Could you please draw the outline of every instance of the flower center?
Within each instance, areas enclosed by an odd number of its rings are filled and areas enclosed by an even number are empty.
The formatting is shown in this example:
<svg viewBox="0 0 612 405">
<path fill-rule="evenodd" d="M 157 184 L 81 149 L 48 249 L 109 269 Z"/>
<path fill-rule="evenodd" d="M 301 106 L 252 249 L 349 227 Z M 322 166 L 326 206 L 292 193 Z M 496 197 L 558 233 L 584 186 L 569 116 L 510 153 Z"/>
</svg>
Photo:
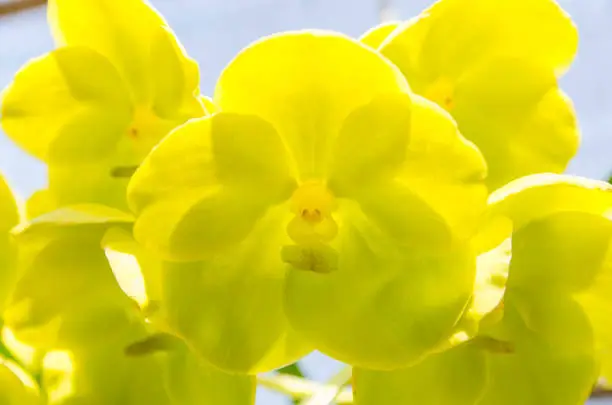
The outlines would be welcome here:
<svg viewBox="0 0 612 405">
<path fill-rule="evenodd" d="M 330 273 L 338 268 L 338 256 L 336 250 L 327 244 L 338 235 L 338 226 L 332 215 L 336 208 L 336 201 L 325 185 L 320 182 L 308 182 L 301 185 L 294 193 L 290 200 L 291 208 L 294 216 L 287 226 L 287 233 L 296 245 L 284 246 L 281 252 L 282 260 L 298 270 L 311 271 L 317 273 Z"/>
<path fill-rule="evenodd" d="M 423 95 L 426 98 L 437 103 L 441 107 L 450 112 L 455 106 L 454 101 L 454 85 L 450 79 L 443 77 L 441 77 L 431 84 L 426 90 Z"/>
<path fill-rule="evenodd" d="M 287 232 L 293 241 L 300 244 L 327 243 L 334 239 L 338 231 L 338 227 L 331 214 L 335 210 L 336 206 L 334 197 L 325 186 L 325 185 L 319 182 L 307 182 L 300 186 L 294 193 L 291 199 L 291 210 L 295 215 L 289 223 L 287 227 Z"/>
</svg>

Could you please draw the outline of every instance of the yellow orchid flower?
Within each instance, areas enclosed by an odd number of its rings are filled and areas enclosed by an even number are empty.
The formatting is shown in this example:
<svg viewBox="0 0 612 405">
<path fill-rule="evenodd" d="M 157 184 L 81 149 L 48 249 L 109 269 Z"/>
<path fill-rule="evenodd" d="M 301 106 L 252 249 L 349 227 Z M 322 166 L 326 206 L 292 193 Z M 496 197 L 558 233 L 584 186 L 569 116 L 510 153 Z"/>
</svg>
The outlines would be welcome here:
<svg viewBox="0 0 612 405">
<path fill-rule="evenodd" d="M 386 372 L 355 369 L 355 393 L 358 404 L 396 404 L 399 399 L 408 397 L 422 404 L 477 405 L 545 404 L 572 405 L 585 403 L 598 379 L 601 362 L 606 367 L 612 346 L 609 337 L 609 318 L 612 308 L 608 304 L 612 251 L 612 186 L 602 182 L 571 176 L 540 174 L 519 179 L 501 188 L 490 196 L 490 219 L 509 221 L 513 230 L 512 237 L 482 256 L 491 256 L 479 262 L 479 272 L 495 274 L 498 279 L 508 277 L 501 295 L 499 285 L 479 286 L 475 295 L 494 295 L 500 303 L 482 320 L 477 337 L 443 353 L 437 354 L 408 369 Z"/>
<path fill-rule="evenodd" d="M 218 112 L 176 129 L 155 148 L 135 173 L 128 188 L 128 201 L 137 215 L 135 239 L 165 260 L 163 298 L 168 325 L 217 367 L 245 372 L 268 370 L 298 358 L 310 345 L 345 362 L 379 368 L 394 368 L 418 360 L 444 342 L 458 320 L 470 296 L 475 270 L 475 256 L 467 243 L 486 205 L 485 162 L 476 148 L 461 136 L 449 115 L 433 103 L 409 93 L 407 83 L 398 70 L 377 52 L 343 35 L 325 31 L 301 31 L 283 33 L 261 39 L 245 49 L 223 70 L 213 98 Z M 295 332 L 309 344 L 298 345 Z"/>
<path fill-rule="evenodd" d="M 576 27 L 554 0 L 440 0 L 419 16 L 404 23 L 388 23 L 368 31 L 362 38 L 363 42 L 376 48 L 400 68 L 415 92 L 437 103 L 451 113 L 457 122 L 463 135 L 475 143 L 483 153 L 489 166 L 488 187 L 495 189 L 518 177 L 541 172 L 562 172 L 576 152 L 579 144 L 579 133 L 571 100 L 558 88 L 557 80 L 572 62 L 577 49 L 578 37 Z"/>
<path fill-rule="evenodd" d="M 125 209 L 125 189 L 131 168 L 137 165 L 157 142 L 172 129 L 191 118 L 203 116 L 205 110 L 199 98 L 199 71 L 196 63 L 188 57 L 163 18 L 144 0 L 128 0 L 111 3 L 106 1 L 50 0 L 48 16 L 58 49 L 31 61 L 20 70 L 3 94 L 1 124 L 6 134 L 23 149 L 49 165 L 50 207 L 56 207 L 74 203 L 97 202 Z"/>
</svg>

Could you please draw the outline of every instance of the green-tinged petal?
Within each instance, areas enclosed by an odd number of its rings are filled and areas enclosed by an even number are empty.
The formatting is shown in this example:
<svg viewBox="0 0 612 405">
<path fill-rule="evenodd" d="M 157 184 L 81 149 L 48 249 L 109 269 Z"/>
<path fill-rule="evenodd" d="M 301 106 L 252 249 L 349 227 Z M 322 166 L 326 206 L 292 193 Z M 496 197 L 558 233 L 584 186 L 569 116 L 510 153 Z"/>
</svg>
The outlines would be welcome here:
<svg viewBox="0 0 612 405">
<path fill-rule="evenodd" d="M 131 316 L 135 308 L 118 286 L 100 244 L 101 238 L 108 226 L 130 226 L 131 216 L 105 207 L 82 206 L 60 209 L 34 219 L 20 229 L 17 238 L 19 245 L 19 269 L 21 276 L 14 290 L 4 315 L 5 323 L 21 341 L 43 348 L 56 348 L 93 345 L 112 335 L 115 326 Z"/>
<path fill-rule="evenodd" d="M 143 326 L 138 321 L 125 321 L 115 325 L 114 333 L 109 335 L 108 330 L 103 333 L 104 341 L 95 346 L 71 350 L 56 350 L 46 353 L 43 362 L 43 373 L 42 384 L 47 393 L 49 405 L 81 405 L 106 404 L 129 405 L 137 404 L 168 405 L 173 404 L 164 385 L 164 362 L 161 354 L 145 356 L 126 356 L 125 347 L 135 340 L 140 339 L 146 336 Z"/>
<path fill-rule="evenodd" d="M 30 344 L 49 349 L 85 345 L 94 345 L 112 334 L 115 325 L 123 321 L 130 316 L 133 306 L 117 285 L 103 251 L 99 247 L 99 235 L 92 235 L 86 232 L 75 232 L 73 237 L 61 237 L 53 239 L 43 246 L 24 246 L 20 254 L 32 256 L 23 259 L 22 276 L 18 282 L 5 313 L 5 322 L 20 340 Z"/>
<path fill-rule="evenodd" d="M 13 83 L 5 90 L 2 100 L 2 127 L 9 137 L 27 152 L 47 162 L 80 162 L 101 158 L 113 152 L 116 144 L 127 129 L 131 119 L 132 107 L 128 92 L 118 73 L 109 61 L 100 54 L 88 48 L 75 46 L 58 49 L 29 63 L 16 75 Z"/>
<path fill-rule="evenodd" d="M 256 376 L 226 374 L 200 361 L 192 354 L 185 350 L 177 350 L 168 353 L 168 367 L 166 373 L 168 392 L 174 403 L 184 405 L 220 404 L 237 405 L 255 405 Z"/>
<path fill-rule="evenodd" d="M 568 295 L 587 289 L 594 283 L 605 264 L 612 237 L 612 221 L 604 217 L 581 212 L 561 212 L 533 221 L 513 235 L 513 257 L 509 274 L 508 287 L 519 286 L 524 289 L 539 290 L 544 285 L 548 291 L 558 290 Z"/>
<path fill-rule="evenodd" d="M 387 370 L 406 366 L 419 360 L 442 345 L 450 336 L 470 297 L 475 274 L 475 258 L 470 249 L 457 242 L 446 248 L 409 249 L 371 222 L 357 206 L 340 203 L 338 220 L 340 225 L 338 235 L 331 245 L 336 251 L 339 259 L 337 269 L 327 274 L 295 269 L 288 273 L 285 295 L 285 310 L 292 325 L 319 349 L 329 355 L 347 363 L 366 368 Z"/>
<path fill-rule="evenodd" d="M 16 281 L 18 273 L 16 266 L 16 247 L 15 242 L 10 234 L 11 229 L 17 225 L 20 219 L 20 215 L 16 201 L 9 186 L 2 175 L 0 175 L 0 312 L 2 311 L 7 300 Z"/>
<path fill-rule="evenodd" d="M 517 289 L 508 292 L 505 298 L 504 319 L 497 329 L 491 332 L 499 339 L 511 343 L 511 353 L 490 353 L 489 358 L 489 382 L 485 394 L 478 405 L 512 405 L 516 404 L 537 405 L 572 405 L 585 403 L 597 378 L 598 365 L 593 352 L 592 331 L 588 320 L 583 310 L 573 301 L 566 297 L 546 293 L 545 287 L 541 287 L 536 294 L 525 294 Z"/>
<path fill-rule="evenodd" d="M 401 22 L 395 21 L 389 21 L 374 27 L 362 35 L 359 39 L 361 42 L 373 48 L 378 48 L 393 31 L 401 25 Z"/>
<path fill-rule="evenodd" d="M 252 373 L 268 371 L 295 361 L 309 351 L 309 346 L 302 342 L 288 326 L 282 305 L 285 265 L 281 260 L 280 249 L 289 240 L 283 226 L 286 222 L 285 207 L 281 206 L 273 210 L 259 221 L 248 237 L 227 251 L 200 262 L 186 263 L 165 263 L 162 275 L 162 311 L 170 328 L 188 342 L 189 346 L 205 359 L 220 368 L 231 372 Z"/>
<path fill-rule="evenodd" d="M 375 96 L 382 93 L 396 93 L 409 90 L 407 84 L 395 67 L 372 49 L 343 35 L 325 31 L 301 31 L 284 33 L 264 38 L 246 48 L 226 67 L 217 84 L 214 100 L 220 110 L 257 115 L 271 123 L 278 131 L 292 153 L 297 171 L 303 180 L 315 177 L 322 179 L 331 150 L 333 140 L 337 135 L 346 116 L 359 106 L 368 103 Z"/>
<path fill-rule="evenodd" d="M 499 57 L 520 57 L 546 66 L 560 74 L 570 65 L 577 51 L 578 39 L 577 29 L 569 17 L 554 0 L 504 0 L 493 2 L 486 0 L 470 0 L 468 4 L 462 0 L 441 0 L 399 29 L 383 43 L 382 52 L 396 63 L 412 83 L 412 78 L 421 83 L 441 77 L 456 79 L 483 60 Z"/>
<path fill-rule="evenodd" d="M 514 232 L 512 236 L 512 256 L 503 304 L 503 319 L 496 325 L 485 325 L 482 332 L 499 340 L 509 342 L 513 349 L 509 355 L 491 355 L 490 386 L 481 403 L 485 405 L 512 404 L 570 404 L 584 403 L 595 383 L 603 353 L 610 347 L 599 325 L 593 322 L 599 320 L 606 308 L 595 304 L 601 303 L 596 295 L 598 280 L 605 279 L 612 239 L 612 223 L 602 214 L 611 208 L 610 191 L 603 183 L 559 175 L 541 175 L 516 181 L 491 196 L 492 211 L 506 216 L 514 221 Z"/>
<path fill-rule="evenodd" d="M 467 6 L 461 0 L 441 0 L 421 15 L 394 30 L 382 43 L 379 50 L 401 69 L 414 91 L 438 104 L 450 112 L 457 121 L 461 132 L 482 150 L 490 169 L 487 184 L 493 190 L 518 177 L 539 172 L 562 172 L 577 151 L 579 136 L 574 109 L 570 101 L 557 87 L 557 78 L 571 62 L 576 52 L 577 32 L 570 19 L 553 0 L 503 0 L 495 2 L 484 0 L 471 0 Z"/>
<path fill-rule="evenodd" d="M 85 2 L 78 0 L 50 0 L 48 10 L 48 17 L 56 42 L 61 45 L 80 45 L 88 47 L 107 57 L 117 68 L 128 84 L 137 103 L 148 102 L 160 95 L 161 86 L 170 86 L 193 93 L 197 87 L 199 78 L 197 66 L 185 53 L 164 20 L 148 2 L 143 0 L 129 0 L 118 3 L 106 0 L 96 0 Z M 169 68 L 180 74 L 172 78 L 162 74 Z"/>
<path fill-rule="evenodd" d="M 0 404 L 5 405 L 42 405 L 43 401 L 40 397 L 36 384 L 26 372 L 13 362 L 0 358 Z"/>
<path fill-rule="evenodd" d="M 288 167 L 284 146 L 273 127 L 258 117 L 228 113 L 220 113 L 203 119 L 191 121 L 171 134 L 152 152 L 132 178 L 128 192 L 128 199 L 132 208 L 139 214 L 135 229 L 136 238 L 146 246 L 164 257 L 182 260 L 195 260 L 219 253 L 220 249 L 230 248 L 244 239 L 270 206 L 281 202 L 289 197 L 295 183 Z"/>
<path fill-rule="evenodd" d="M 433 355 L 411 368 L 392 371 L 376 371 L 357 368 L 353 369 L 353 390 L 356 405 L 394 405 L 401 404 L 407 401 L 424 405 L 474 405 L 482 395 L 487 384 L 487 356 L 485 352 L 469 345 L 463 345 L 447 352 Z"/>
</svg>

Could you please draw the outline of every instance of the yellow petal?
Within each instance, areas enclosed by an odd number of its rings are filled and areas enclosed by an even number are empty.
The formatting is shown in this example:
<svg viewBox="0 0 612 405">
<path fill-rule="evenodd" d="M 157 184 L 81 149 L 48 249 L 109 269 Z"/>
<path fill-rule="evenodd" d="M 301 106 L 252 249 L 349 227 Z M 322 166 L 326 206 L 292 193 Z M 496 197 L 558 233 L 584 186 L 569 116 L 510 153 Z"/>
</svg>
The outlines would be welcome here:
<svg viewBox="0 0 612 405">
<path fill-rule="evenodd" d="M 19 264 L 22 275 L 17 284 L 4 315 L 5 324 L 13 331 L 19 340 L 42 349 L 61 348 L 73 348 L 94 345 L 114 336 L 118 326 L 133 316 L 134 305 L 123 293 L 116 282 L 103 251 L 99 246 L 101 233 L 93 230 L 75 228 L 71 230 L 66 229 L 54 236 L 47 232 L 40 232 L 35 239 L 32 234 L 27 240 L 20 241 L 20 260 Z"/>
<path fill-rule="evenodd" d="M 505 298 L 504 319 L 500 327 L 491 332 L 500 339 L 511 343 L 512 350 L 508 353 L 492 353 L 488 356 L 489 372 L 487 389 L 478 403 L 485 405 L 507 405 L 522 404 L 531 405 L 550 404 L 571 405 L 585 403 L 597 378 L 597 364 L 593 350 L 592 330 L 583 310 L 572 300 L 567 297 L 546 293 L 546 287 L 540 287 L 535 295 L 526 295 L 517 289 L 507 293 Z"/>
<path fill-rule="evenodd" d="M 5 233 L 11 230 L 15 226 L 17 225 L 20 220 L 20 216 L 18 207 L 12 192 L 4 177 L 0 173 L 0 233 Z"/>
<path fill-rule="evenodd" d="M 48 19 L 56 42 L 60 45 L 80 45 L 88 47 L 107 57 L 116 67 L 128 83 L 137 103 L 150 101 L 162 82 L 174 79 L 164 76 L 160 82 L 158 67 L 166 67 L 168 63 L 178 63 L 182 68 L 186 83 L 189 82 L 192 91 L 196 89 L 198 78 L 194 62 L 188 58 L 174 37 L 166 22 L 148 2 L 143 0 L 127 0 L 119 3 L 106 0 L 94 0 L 85 2 L 78 0 L 50 0 L 48 8 Z M 170 53 L 159 53 L 160 47 L 155 41 L 164 40 L 164 31 L 168 33 L 175 49 Z M 170 62 L 162 57 L 177 59 Z"/>
<path fill-rule="evenodd" d="M 163 119 L 170 119 L 178 121 L 185 121 L 193 117 L 203 116 L 203 107 L 197 96 L 199 88 L 199 68 L 196 62 L 185 57 L 185 51 L 176 39 L 173 33 L 167 27 L 163 27 L 157 33 L 152 46 L 150 63 L 153 67 L 151 80 L 153 89 L 153 97 L 152 108 L 156 115 Z"/>
<path fill-rule="evenodd" d="M 379 47 L 392 32 L 402 24 L 396 21 L 390 21 L 376 26 L 369 30 L 358 39 L 363 43 L 375 49 L 379 48 Z"/>
<path fill-rule="evenodd" d="M 472 290 L 475 271 L 475 258 L 469 248 L 459 243 L 450 246 L 422 249 L 408 248 L 372 223 L 356 204 L 341 203 L 338 209 L 339 234 L 331 245 L 337 251 L 338 261 L 337 269 L 325 274 L 293 268 L 288 272 L 285 296 L 285 311 L 293 327 L 305 336 L 321 351 L 335 358 L 353 365 L 371 369 L 388 370 L 412 365 L 440 347 L 449 337 L 466 306 Z"/>
<path fill-rule="evenodd" d="M 583 178 L 576 176 L 552 174 L 535 174 L 518 179 L 492 193 L 489 199 L 489 210 L 491 219 L 506 218 L 512 221 L 515 232 L 535 220 L 558 213 L 575 211 L 599 215 L 609 214 L 612 207 L 612 186 L 605 182 Z M 510 235 L 498 235 L 500 241 Z"/>
<path fill-rule="evenodd" d="M 207 96 L 201 95 L 200 98 L 201 103 L 203 104 L 208 116 L 209 115 L 213 113 L 218 111 L 217 110 L 217 109 L 213 102 L 211 98 Z"/>
<path fill-rule="evenodd" d="M 330 164 L 328 182 L 330 187 L 337 197 L 343 197 L 353 189 L 381 181 L 397 173 L 398 169 L 407 159 L 407 150 L 410 138 L 412 107 L 411 97 L 406 93 L 379 95 L 368 103 L 355 109 L 346 118 L 334 143 Z"/>
<path fill-rule="evenodd" d="M 487 171 L 487 165 L 478 149 L 461 135 L 451 117 L 436 105 L 418 96 L 413 96 L 413 109 L 411 135 L 406 158 L 397 179 L 403 185 L 407 186 L 426 202 L 448 222 L 453 230 L 460 236 L 471 235 L 484 210 L 487 191 L 484 182 Z"/>
<path fill-rule="evenodd" d="M 562 172 L 577 150 L 579 136 L 572 104 L 557 88 L 557 79 L 573 60 L 577 45 L 577 31 L 571 20 L 553 0 L 470 0 L 467 6 L 462 0 L 441 0 L 418 17 L 397 28 L 380 46 L 380 51 L 401 69 L 415 92 L 437 103 L 451 113 L 456 120 L 463 135 L 480 148 L 490 168 L 487 184 L 493 190 L 521 176 L 541 172 Z"/>
<path fill-rule="evenodd" d="M 264 38 L 246 48 L 226 67 L 218 82 L 214 98 L 215 103 L 221 111 L 227 111 L 254 114 L 268 121 L 276 128 L 291 152 L 297 169 L 302 179 L 314 177 L 322 178 L 334 139 L 337 135 L 346 116 L 357 107 L 368 102 L 377 94 L 406 91 L 409 87 L 399 72 L 393 65 L 370 48 L 343 35 L 325 31 L 305 31 L 284 33 Z"/>
<path fill-rule="evenodd" d="M 69 47 L 56 50 L 27 64 L 16 76 L 14 81 L 4 92 L 2 102 L 2 127 L 9 137 L 27 152 L 47 162 L 85 161 L 107 155 L 113 151 L 130 122 L 132 108 L 127 90 L 116 70 L 102 55 L 85 47 Z"/>
<path fill-rule="evenodd" d="M 14 196 L 3 176 L 0 174 L 0 311 L 2 311 L 14 285 L 18 277 L 18 271 L 16 267 L 16 259 L 17 251 L 15 242 L 10 232 L 20 221 L 20 214 Z"/>
<path fill-rule="evenodd" d="M 175 333 L 184 338 L 193 349 L 208 362 L 228 372 L 249 373 L 266 372 L 297 360 L 312 349 L 289 327 L 282 303 L 286 268 L 279 253 L 282 246 L 290 241 L 283 227 L 287 218 L 285 205 L 271 210 L 260 220 L 248 236 L 238 244 L 225 251 L 200 262 L 184 263 L 166 262 L 162 271 L 162 309 L 166 315 L 166 322 Z"/>
<path fill-rule="evenodd" d="M 606 255 L 612 241 L 612 221 L 600 215 L 594 215 L 588 212 L 571 211 L 569 212 L 558 212 L 532 221 L 527 225 L 514 233 L 512 238 L 513 252 L 512 267 L 509 274 L 508 286 L 520 286 L 524 289 L 546 288 L 548 292 L 557 290 L 570 294 L 585 290 L 595 283 L 606 262 Z"/>
<path fill-rule="evenodd" d="M 170 134 L 146 159 L 132 178 L 128 192 L 128 197 L 131 207 L 140 214 L 135 227 L 136 238 L 157 253 L 179 260 L 197 260 L 241 241 L 270 206 L 289 198 L 295 183 L 288 168 L 285 149 L 273 127 L 258 117 L 227 113 L 221 113 L 199 120 L 194 120 Z"/>
<path fill-rule="evenodd" d="M 571 159 L 577 152 L 579 144 L 579 131 L 572 102 L 557 86 L 551 71 L 528 62 L 517 60 L 496 60 L 463 77 L 455 86 L 452 113 L 464 134 L 479 147 L 487 160 L 490 169 L 487 183 L 491 189 L 497 188 L 516 178 L 533 173 L 542 172 L 563 172 Z"/>
<path fill-rule="evenodd" d="M 492 2 L 488 0 L 471 0 L 467 3 L 462 0 L 440 0 L 421 15 L 393 33 L 393 37 L 387 39 L 381 51 L 393 60 L 409 78 L 414 77 L 422 84 L 438 77 L 447 77 L 453 80 L 458 78 L 484 59 L 495 57 L 510 57 L 523 58 L 545 66 L 560 74 L 570 65 L 577 51 L 578 37 L 576 28 L 569 17 L 554 0 L 503 0 Z M 419 72 L 415 77 L 411 72 Z"/>
<path fill-rule="evenodd" d="M 400 227 L 417 235 L 424 230 L 431 230 L 431 235 L 450 232 L 468 238 L 485 209 L 487 191 L 484 182 L 486 166 L 482 156 L 475 147 L 460 135 L 455 124 L 448 114 L 434 104 L 418 96 L 412 96 L 412 102 L 407 94 L 377 96 L 372 102 L 353 111 L 346 120 L 335 143 L 328 184 L 337 197 L 352 198 L 360 202 L 370 214 L 396 228 Z M 429 226 L 414 226 L 417 222 L 428 217 L 431 221 Z"/>
<path fill-rule="evenodd" d="M 394 405 L 404 403 L 408 398 L 413 402 L 423 405 L 474 405 L 485 391 L 488 370 L 486 353 L 469 345 L 465 345 L 444 353 L 431 356 L 415 366 L 405 369 L 384 372 L 357 368 L 353 370 L 354 381 L 353 391 L 356 402 L 360 405 Z"/>
</svg>

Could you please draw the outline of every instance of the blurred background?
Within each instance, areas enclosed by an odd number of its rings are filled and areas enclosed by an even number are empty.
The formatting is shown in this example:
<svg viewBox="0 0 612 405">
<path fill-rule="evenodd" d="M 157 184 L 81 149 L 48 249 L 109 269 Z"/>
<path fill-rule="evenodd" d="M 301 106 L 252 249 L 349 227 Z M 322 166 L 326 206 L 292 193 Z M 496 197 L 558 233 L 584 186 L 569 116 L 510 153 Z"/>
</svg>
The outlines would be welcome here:
<svg viewBox="0 0 612 405">
<path fill-rule="evenodd" d="M 433 0 L 150 0 L 167 19 L 190 55 L 199 62 L 202 76 L 201 86 L 203 94 L 211 95 L 218 75 L 223 68 L 240 49 L 262 36 L 285 30 L 312 28 L 332 29 L 353 36 L 358 36 L 381 21 L 392 19 L 406 19 L 414 16 L 434 2 Z M 581 36 L 579 53 L 572 68 L 561 81 L 561 85 L 574 101 L 583 135 L 581 150 L 568 169 L 570 173 L 601 179 L 608 178 L 612 170 L 612 0 L 558 0 L 578 24 Z M 43 0 L 0 0 L 0 88 L 5 88 L 20 67 L 30 59 L 49 51 L 53 46 L 46 22 Z M 24 199 L 37 189 L 45 186 L 45 170 L 43 165 L 23 153 L 0 133 L 0 170 L 20 197 Z M 332 377 L 341 369 L 342 365 L 319 354 L 313 354 L 300 363 L 300 368 L 307 377 L 322 382 Z M 262 389 L 258 397 L 258 405 L 280 405 L 288 403 L 283 396 Z M 19 11 L 12 10 L 18 2 L 33 4 Z M 593 399 L 592 404 L 612 404 L 604 399 Z"/>
</svg>

